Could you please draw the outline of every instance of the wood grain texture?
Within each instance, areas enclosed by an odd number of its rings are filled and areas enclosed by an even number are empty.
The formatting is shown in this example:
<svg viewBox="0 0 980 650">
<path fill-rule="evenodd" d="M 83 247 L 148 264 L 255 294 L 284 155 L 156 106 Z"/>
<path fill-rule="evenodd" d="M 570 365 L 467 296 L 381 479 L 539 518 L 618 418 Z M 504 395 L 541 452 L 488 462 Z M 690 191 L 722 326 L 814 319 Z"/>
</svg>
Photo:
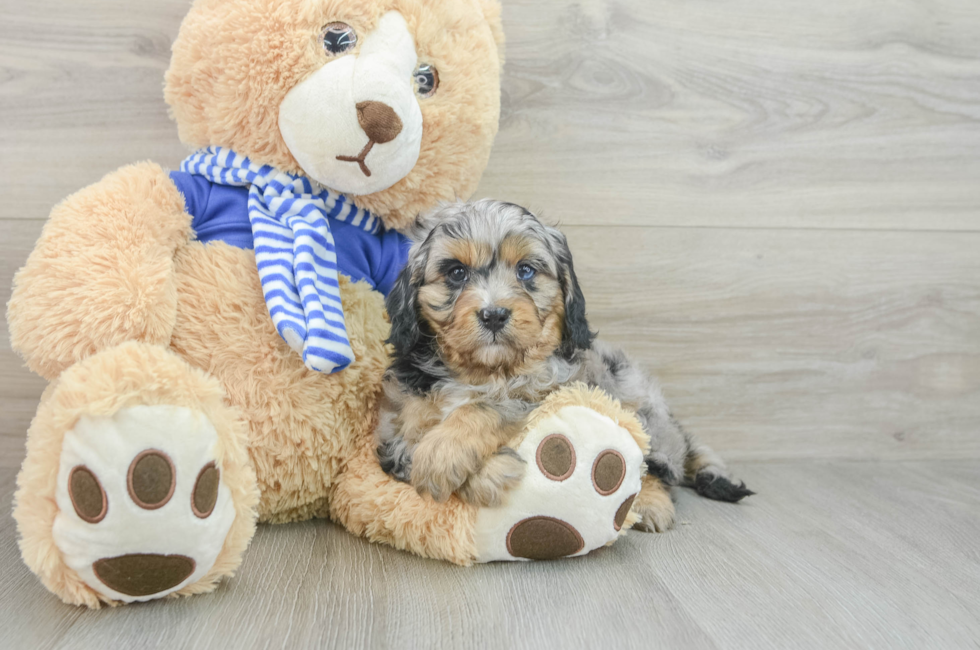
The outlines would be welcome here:
<svg viewBox="0 0 980 650">
<path fill-rule="evenodd" d="M 865 2 L 654 0 L 628 2 L 585 0 L 578 2 L 506 3 L 508 62 L 505 75 L 502 130 L 480 192 L 560 213 L 565 223 L 745 227 L 979 229 L 980 220 L 980 66 L 980 5 L 972 0 Z"/>
<path fill-rule="evenodd" d="M 980 604 L 975 595 L 980 574 L 975 541 L 980 532 L 980 464 L 974 461 L 870 462 L 794 462 L 741 464 L 740 473 L 760 494 L 737 506 L 704 500 L 686 490 L 676 490 L 679 524 L 665 535 L 632 533 L 612 547 L 573 561 L 482 565 L 467 570 L 370 544 L 325 521 L 260 527 L 238 575 L 210 595 L 91 612 L 63 606 L 34 580 L 17 558 L 10 518 L 0 522 L 0 622 L 9 648 L 449 648 L 500 647 L 534 649 L 596 647 L 645 648 L 967 648 L 980 633 Z M 13 472 L 0 469 L 0 501 L 9 502 Z"/>
<path fill-rule="evenodd" d="M 980 233 L 847 231 L 810 231 L 786 229 L 748 229 L 567 226 L 566 230 L 585 292 L 591 322 L 602 338 L 621 344 L 661 380 L 673 409 L 687 427 L 729 459 L 825 458 L 862 459 L 980 458 Z M 29 373 L 12 351 L 0 348 L 0 383 L 3 387 L 4 425 L 0 430 L 1 466 L 17 466 L 22 458 L 23 436 L 45 382 Z M 40 232 L 40 221 L 0 221 L 4 261 L 0 268 L 0 287 L 9 287 L 11 274 L 26 256 Z"/>
<path fill-rule="evenodd" d="M 729 458 L 857 458 L 980 457 L 980 233 L 638 228 L 568 227 L 568 234 L 587 299 L 590 319 L 602 337 L 622 344 L 660 378 L 676 414 L 686 426 Z"/>
<path fill-rule="evenodd" d="M 91 612 L 63 606 L 20 563 L 9 506 L 27 429 L 43 385 L 6 346 L 0 346 L 0 510 L 0 646 L 14 648 L 384 647 L 869 648 L 973 647 L 980 636 L 980 556 L 980 211 L 980 4 L 972 0 L 824 0 L 504 0 L 508 51 L 500 135 L 479 193 L 520 202 L 565 225 L 596 326 L 604 338 L 623 344 L 662 379 L 669 400 L 688 427 L 721 451 L 759 494 L 738 507 L 709 502 L 678 490 L 678 527 L 663 536 L 637 534 L 579 561 L 456 568 L 365 543 L 325 521 L 259 529 L 238 576 L 209 596 Z M 24 262 L 52 205 L 121 165 L 148 158 L 174 168 L 185 154 L 162 99 L 162 77 L 187 0 L 33 0 L 5 13 L 0 27 L 0 301 L 7 302 L 12 274 Z"/>
<path fill-rule="evenodd" d="M 505 71 L 502 128 L 481 192 L 561 212 L 567 223 L 938 229 L 980 229 L 980 159 L 980 5 L 970 0 L 895 0 L 885 9 L 873 2 L 746 1 L 599 0 L 536 2 L 516 0 L 504 3 L 509 60 Z M 19 7 L 0 25 L 3 71 L 0 87 L 0 143 L 6 195 L 2 214 L 14 218 L 43 218 L 53 203 L 119 165 L 149 157 L 175 167 L 184 154 L 162 100 L 161 79 L 187 1 L 38 0 Z"/>
</svg>

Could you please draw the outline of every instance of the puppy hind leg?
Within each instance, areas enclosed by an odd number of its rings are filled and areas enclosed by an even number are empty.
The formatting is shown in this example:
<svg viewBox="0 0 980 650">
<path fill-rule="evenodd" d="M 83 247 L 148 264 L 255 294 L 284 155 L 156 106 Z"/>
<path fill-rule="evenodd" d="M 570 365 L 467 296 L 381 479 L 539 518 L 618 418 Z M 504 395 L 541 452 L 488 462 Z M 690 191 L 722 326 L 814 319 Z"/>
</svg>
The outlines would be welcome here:
<svg viewBox="0 0 980 650">
<path fill-rule="evenodd" d="M 646 532 L 664 532 L 673 526 L 675 519 L 675 509 L 668 487 L 657 477 L 649 475 L 643 477 L 641 489 L 631 509 L 641 517 L 632 528 Z"/>
<path fill-rule="evenodd" d="M 699 442 L 687 433 L 689 449 L 685 464 L 685 482 L 702 496 L 715 500 L 733 503 L 756 493 L 746 487 L 744 482 L 735 480 L 719 456 L 709 447 Z"/>
</svg>

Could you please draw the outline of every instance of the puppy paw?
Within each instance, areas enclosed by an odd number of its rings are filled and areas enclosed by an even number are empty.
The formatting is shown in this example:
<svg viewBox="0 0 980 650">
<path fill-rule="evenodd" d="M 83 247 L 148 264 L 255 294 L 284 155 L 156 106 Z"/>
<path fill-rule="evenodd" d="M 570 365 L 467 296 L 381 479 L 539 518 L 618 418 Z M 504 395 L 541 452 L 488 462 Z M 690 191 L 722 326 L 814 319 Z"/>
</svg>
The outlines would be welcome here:
<svg viewBox="0 0 980 650">
<path fill-rule="evenodd" d="M 508 447 L 502 447 L 495 455 L 490 458 L 478 472 L 470 477 L 460 488 L 457 493 L 465 502 L 482 507 L 498 507 L 504 503 L 507 492 L 518 485 L 526 473 L 526 463 L 514 450 Z"/>
<path fill-rule="evenodd" d="M 438 502 L 444 502 L 478 471 L 481 465 L 481 458 L 476 451 L 451 440 L 446 440 L 430 435 L 423 439 L 416 447 L 412 457 L 411 474 L 411 483 L 421 495 L 428 494 Z"/>
<path fill-rule="evenodd" d="M 404 438 L 399 436 L 383 442 L 378 445 L 376 452 L 380 465 L 384 472 L 401 482 L 410 482 L 413 455 L 411 446 Z"/>
<path fill-rule="evenodd" d="M 665 532 L 674 526 L 675 518 L 675 508 L 668 488 L 656 477 L 648 475 L 643 478 L 641 490 L 634 501 L 632 511 L 638 515 L 639 519 L 634 525 L 635 529 L 646 532 Z"/>
<path fill-rule="evenodd" d="M 747 488 L 744 482 L 740 481 L 736 482 L 724 474 L 708 470 L 702 470 L 697 473 L 694 483 L 694 487 L 698 494 L 707 498 L 732 503 L 736 503 L 748 496 L 754 495 L 755 492 Z"/>
</svg>

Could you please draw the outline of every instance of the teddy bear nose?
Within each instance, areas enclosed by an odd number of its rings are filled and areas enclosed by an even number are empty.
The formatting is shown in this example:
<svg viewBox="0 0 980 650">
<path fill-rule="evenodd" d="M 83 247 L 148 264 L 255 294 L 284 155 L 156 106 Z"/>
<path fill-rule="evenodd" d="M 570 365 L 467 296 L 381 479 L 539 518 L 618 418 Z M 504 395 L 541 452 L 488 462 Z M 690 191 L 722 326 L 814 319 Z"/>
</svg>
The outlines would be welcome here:
<svg viewBox="0 0 980 650">
<path fill-rule="evenodd" d="M 360 125 L 363 130 L 372 141 L 379 144 L 384 144 L 396 138 L 403 128 L 402 122 L 393 109 L 384 103 L 376 101 L 364 101 L 356 104 L 358 119 Z"/>
</svg>

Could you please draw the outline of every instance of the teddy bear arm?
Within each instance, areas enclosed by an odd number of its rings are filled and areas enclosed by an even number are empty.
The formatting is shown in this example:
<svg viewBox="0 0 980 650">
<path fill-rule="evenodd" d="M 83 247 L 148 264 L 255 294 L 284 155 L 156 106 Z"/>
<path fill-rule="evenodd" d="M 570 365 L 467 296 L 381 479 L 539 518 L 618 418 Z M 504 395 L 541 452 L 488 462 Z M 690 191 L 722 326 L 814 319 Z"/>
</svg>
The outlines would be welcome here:
<svg viewBox="0 0 980 650">
<path fill-rule="evenodd" d="M 169 343 L 176 316 L 177 296 L 172 263 L 176 249 L 193 236 L 190 217 L 185 211 L 183 197 L 162 167 L 149 162 L 123 167 L 73 195 L 54 208 L 25 266 L 16 274 L 7 313 L 12 345 L 25 359 L 30 369 L 51 380 L 72 364 L 99 351 L 128 340 L 161 344 Z"/>
</svg>

